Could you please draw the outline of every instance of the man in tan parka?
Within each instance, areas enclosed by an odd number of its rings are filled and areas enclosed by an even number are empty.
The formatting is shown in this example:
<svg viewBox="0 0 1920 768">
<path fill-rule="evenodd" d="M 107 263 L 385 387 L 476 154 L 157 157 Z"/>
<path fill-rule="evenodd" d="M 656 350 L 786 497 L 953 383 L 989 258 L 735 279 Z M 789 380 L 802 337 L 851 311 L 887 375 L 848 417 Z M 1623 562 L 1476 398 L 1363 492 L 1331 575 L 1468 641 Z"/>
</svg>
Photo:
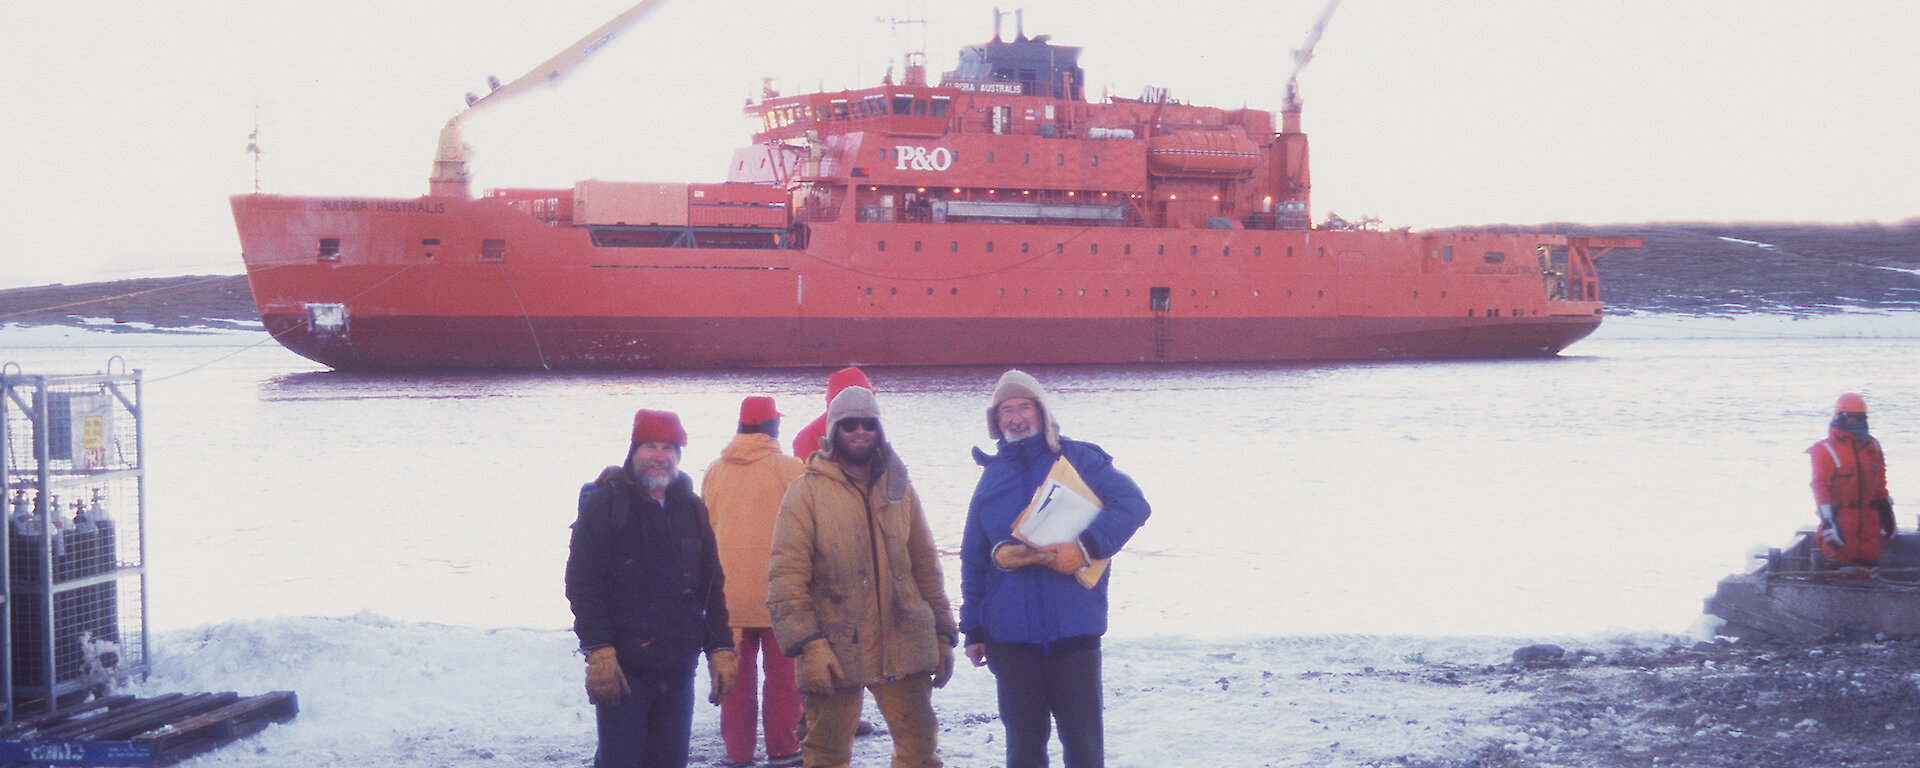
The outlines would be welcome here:
<svg viewBox="0 0 1920 768">
<path fill-rule="evenodd" d="M 931 689 L 943 686 L 951 675 L 957 631 L 930 529 L 904 467 L 885 440 L 872 390 L 850 386 L 831 401 L 822 449 L 808 460 L 804 474 L 788 487 L 775 526 L 767 599 L 775 635 L 787 654 L 797 658 L 795 675 L 804 699 L 806 734 L 801 747 L 806 768 L 849 766 L 864 690 L 871 691 L 894 740 L 893 768 L 940 767 Z"/>
</svg>

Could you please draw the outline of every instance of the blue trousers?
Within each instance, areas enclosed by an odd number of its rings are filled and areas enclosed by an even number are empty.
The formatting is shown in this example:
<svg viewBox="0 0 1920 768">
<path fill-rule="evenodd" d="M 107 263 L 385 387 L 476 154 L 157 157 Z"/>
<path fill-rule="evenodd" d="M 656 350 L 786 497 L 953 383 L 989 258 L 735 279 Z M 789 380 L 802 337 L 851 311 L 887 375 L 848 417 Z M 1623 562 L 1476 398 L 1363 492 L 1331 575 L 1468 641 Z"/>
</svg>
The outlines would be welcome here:
<svg viewBox="0 0 1920 768">
<path fill-rule="evenodd" d="M 632 692 L 615 706 L 595 706 L 598 731 L 598 745 L 594 762 L 595 768 L 686 768 L 689 756 L 696 667 L 689 666 L 685 672 L 659 679 L 629 673 L 625 675 Z"/>
</svg>

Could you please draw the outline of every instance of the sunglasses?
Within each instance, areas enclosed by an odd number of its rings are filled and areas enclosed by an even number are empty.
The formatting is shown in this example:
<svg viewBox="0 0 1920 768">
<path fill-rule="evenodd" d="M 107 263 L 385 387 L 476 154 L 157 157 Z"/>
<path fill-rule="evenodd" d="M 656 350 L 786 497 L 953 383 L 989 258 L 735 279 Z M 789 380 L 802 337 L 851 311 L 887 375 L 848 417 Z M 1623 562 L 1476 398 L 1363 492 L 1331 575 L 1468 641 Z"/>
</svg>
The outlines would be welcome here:
<svg viewBox="0 0 1920 768">
<path fill-rule="evenodd" d="M 850 433 L 858 429 L 863 429 L 867 431 L 877 433 L 879 429 L 879 423 L 878 418 L 850 418 L 839 420 L 838 425 L 839 431 Z"/>
<path fill-rule="evenodd" d="M 1842 412 L 1839 415 L 1842 420 L 1852 422 L 1863 422 L 1867 421 L 1867 415 L 1863 413 Z"/>
</svg>

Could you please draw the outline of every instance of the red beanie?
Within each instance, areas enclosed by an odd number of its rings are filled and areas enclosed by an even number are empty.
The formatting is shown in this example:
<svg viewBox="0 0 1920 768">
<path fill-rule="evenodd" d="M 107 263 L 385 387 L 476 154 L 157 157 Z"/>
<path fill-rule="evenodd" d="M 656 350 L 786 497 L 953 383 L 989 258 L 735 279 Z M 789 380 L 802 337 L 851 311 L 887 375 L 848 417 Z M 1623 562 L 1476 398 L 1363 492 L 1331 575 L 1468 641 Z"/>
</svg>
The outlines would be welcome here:
<svg viewBox="0 0 1920 768">
<path fill-rule="evenodd" d="M 654 442 L 667 443 L 684 448 L 688 442 L 687 434 L 683 428 L 676 414 L 672 412 L 643 409 L 636 412 L 632 434 L 632 442 L 636 444 Z"/>
<path fill-rule="evenodd" d="M 829 403 L 842 391 L 851 386 L 858 386 L 872 390 L 873 388 L 866 375 L 857 367 L 849 366 L 833 373 L 829 378 L 827 399 Z"/>
<path fill-rule="evenodd" d="M 774 398 L 767 396 L 749 396 L 742 401 L 739 419 L 741 425 L 759 425 L 783 415 L 776 408 Z"/>
</svg>

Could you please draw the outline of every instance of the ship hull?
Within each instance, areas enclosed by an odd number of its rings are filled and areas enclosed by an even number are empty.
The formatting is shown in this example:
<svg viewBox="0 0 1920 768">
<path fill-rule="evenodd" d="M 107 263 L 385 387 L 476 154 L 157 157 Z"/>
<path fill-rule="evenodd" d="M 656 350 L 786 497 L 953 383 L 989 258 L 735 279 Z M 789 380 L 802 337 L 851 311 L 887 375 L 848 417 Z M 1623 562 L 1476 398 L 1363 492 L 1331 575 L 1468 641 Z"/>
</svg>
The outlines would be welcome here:
<svg viewBox="0 0 1920 768">
<path fill-rule="evenodd" d="M 1264 362 L 1553 356 L 1600 324 L 1601 305 L 1588 256 L 1565 236 L 1533 233 L 1423 235 L 1409 232 L 1234 230 L 931 223 L 813 223 L 801 231 L 737 229 L 698 234 L 725 247 L 632 247 L 659 232 L 576 226 L 541 220 L 499 202 L 428 196 L 414 200 L 358 200 L 242 195 L 232 202 L 258 311 L 269 332 L 290 351 L 339 369 L 512 368 L 644 368 Z"/>
<path fill-rule="evenodd" d="M 431 317 L 394 316 L 354 320 L 350 341 L 324 341 L 307 332 L 305 315 L 267 315 L 265 327 L 292 352 L 337 369 L 496 368 L 594 369 L 599 368 L 802 367 L 828 365 L 990 365 L 1321 361 L 1396 359 L 1541 357 L 1554 355 L 1596 329 L 1598 318 L 1562 318 L 1479 324 L 1423 318 L 1296 318 L 1148 320 L 925 318 L 897 319 L 635 318 L 467 316 Z"/>
</svg>

